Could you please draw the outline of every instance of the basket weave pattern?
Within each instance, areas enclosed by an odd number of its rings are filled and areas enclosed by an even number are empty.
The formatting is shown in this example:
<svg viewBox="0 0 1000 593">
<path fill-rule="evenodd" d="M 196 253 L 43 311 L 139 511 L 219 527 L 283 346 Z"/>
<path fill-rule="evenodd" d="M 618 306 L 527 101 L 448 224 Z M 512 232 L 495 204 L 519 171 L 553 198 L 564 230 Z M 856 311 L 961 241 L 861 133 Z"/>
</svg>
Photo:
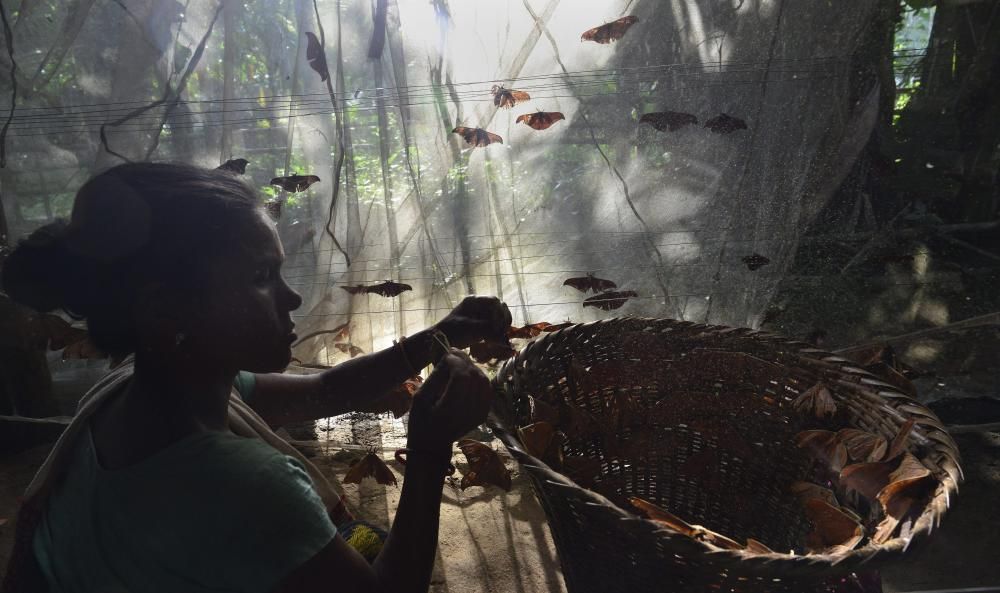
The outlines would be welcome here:
<svg viewBox="0 0 1000 593">
<path fill-rule="evenodd" d="M 493 382 L 498 392 L 495 414 L 497 433 L 531 478 L 548 517 L 570 591 L 804 591 L 849 572 L 872 568 L 901 555 L 912 541 L 926 536 L 938 524 L 961 480 L 957 446 L 932 413 L 890 385 L 834 355 L 763 332 L 660 319 L 620 318 L 569 327 L 532 342 L 501 368 Z M 796 481 L 815 481 L 812 462 L 793 442 L 803 423 L 790 402 L 821 380 L 829 387 L 848 426 L 891 438 L 910 417 L 917 421 L 907 447 L 937 478 L 938 486 L 921 516 L 897 538 L 839 554 L 754 554 L 720 550 L 667 530 L 626 510 L 628 496 L 642 497 L 693 523 L 700 524 L 740 541 L 753 537 L 777 551 L 799 550 L 810 525 L 789 486 Z M 595 419 L 590 429 L 567 437 L 563 453 L 600 462 L 600 476 L 585 489 L 524 451 L 514 429 L 532 423 L 531 399 L 552 405 L 563 402 Z"/>
</svg>

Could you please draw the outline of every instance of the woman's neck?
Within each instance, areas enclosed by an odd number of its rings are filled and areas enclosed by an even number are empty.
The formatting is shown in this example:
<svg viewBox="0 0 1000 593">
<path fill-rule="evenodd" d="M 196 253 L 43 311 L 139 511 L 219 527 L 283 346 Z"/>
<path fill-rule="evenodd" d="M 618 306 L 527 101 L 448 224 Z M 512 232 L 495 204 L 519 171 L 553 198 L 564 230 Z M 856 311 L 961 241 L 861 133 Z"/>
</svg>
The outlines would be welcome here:
<svg viewBox="0 0 1000 593">
<path fill-rule="evenodd" d="M 226 430 L 229 393 L 236 373 L 210 373 L 185 369 L 184 365 L 170 365 L 137 357 L 135 373 L 120 396 L 114 398 L 95 412 L 91 420 L 91 428 L 99 462 L 107 470 L 121 469 L 142 461 L 158 451 L 194 433 Z"/>
<path fill-rule="evenodd" d="M 152 360 L 137 356 L 134 376 L 129 387 L 127 396 L 136 409 L 144 409 L 160 421 L 168 422 L 181 431 L 188 432 L 211 430 L 224 430 L 227 425 L 229 399 L 236 372 L 204 368 L 209 365 L 201 365 L 179 361 Z"/>
</svg>

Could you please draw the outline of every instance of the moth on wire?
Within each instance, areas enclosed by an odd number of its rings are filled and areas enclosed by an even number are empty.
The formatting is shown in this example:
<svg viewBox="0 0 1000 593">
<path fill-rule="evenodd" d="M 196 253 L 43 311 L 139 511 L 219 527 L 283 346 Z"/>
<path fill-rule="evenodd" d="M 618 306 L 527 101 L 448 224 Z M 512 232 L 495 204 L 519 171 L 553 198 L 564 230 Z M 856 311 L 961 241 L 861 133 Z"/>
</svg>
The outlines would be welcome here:
<svg viewBox="0 0 1000 593">
<path fill-rule="evenodd" d="M 663 112 L 655 112 L 643 114 L 640 118 L 640 123 L 648 123 L 653 126 L 656 130 L 663 132 L 670 131 L 676 131 L 688 125 L 695 125 L 699 122 L 696 116 L 688 113 L 669 111 Z"/>
<path fill-rule="evenodd" d="M 565 286 L 570 286 L 580 291 L 585 293 L 589 291 L 596 293 L 617 288 L 617 284 L 610 280 L 598 278 L 592 273 L 588 273 L 585 277 L 574 277 L 566 279 L 563 284 Z"/>
<path fill-rule="evenodd" d="M 319 40 L 316 35 L 310 32 L 305 32 L 308 40 L 306 55 L 309 66 L 320 75 L 321 81 L 325 82 L 329 77 L 329 73 L 324 50 Z"/>
<path fill-rule="evenodd" d="M 249 163 L 248 159 L 238 158 L 228 160 L 215 169 L 227 171 L 238 174 L 245 174 L 246 168 Z"/>
<path fill-rule="evenodd" d="M 507 89 L 501 85 L 494 85 L 491 90 L 494 97 L 494 103 L 496 107 L 509 109 L 513 107 L 518 103 L 526 101 L 530 99 L 530 95 L 526 92 L 512 89 Z"/>
<path fill-rule="evenodd" d="M 351 465 L 343 480 L 344 483 L 349 483 L 360 484 L 364 478 L 369 477 L 373 478 L 377 483 L 384 485 L 398 485 L 395 476 L 382 459 L 371 449 L 365 456 Z"/>
<path fill-rule="evenodd" d="M 741 260 L 747 267 L 750 271 L 754 271 L 770 263 L 769 258 L 759 254 L 755 253 L 751 255 L 742 257 Z"/>
<path fill-rule="evenodd" d="M 714 133 L 723 134 L 731 133 L 741 129 L 748 129 L 747 125 L 744 120 L 729 115 L 723 113 L 706 121 L 704 126 Z"/>
<path fill-rule="evenodd" d="M 321 180 L 318 176 L 312 175 L 291 175 L 289 176 L 272 178 L 268 185 L 279 186 L 284 190 L 290 193 L 295 193 L 303 191 Z"/>
<path fill-rule="evenodd" d="M 404 292 L 412 290 L 412 286 L 404 283 L 398 283 L 388 280 L 381 283 L 373 285 L 366 285 L 342 286 L 340 287 L 352 295 L 363 294 L 376 294 L 386 297 L 394 297 Z"/>
<path fill-rule="evenodd" d="M 503 143 L 502 137 L 496 134 L 487 131 L 481 128 L 458 126 L 452 130 L 452 133 L 460 134 L 466 142 L 474 147 L 485 147 L 494 143 Z"/>
<path fill-rule="evenodd" d="M 607 44 L 621 39 L 629 29 L 633 25 L 638 21 L 637 17 L 630 15 L 585 31 L 581 36 L 581 41 L 592 41 L 602 44 Z"/>
<path fill-rule="evenodd" d="M 538 111 L 536 112 L 522 115 L 516 118 L 516 123 L 523 123 L 536 130 L 543 130 L 547 129 L 557 122 L 565 119 L 563 113 L 559 112 L 552 112 Z"/>
</svg>

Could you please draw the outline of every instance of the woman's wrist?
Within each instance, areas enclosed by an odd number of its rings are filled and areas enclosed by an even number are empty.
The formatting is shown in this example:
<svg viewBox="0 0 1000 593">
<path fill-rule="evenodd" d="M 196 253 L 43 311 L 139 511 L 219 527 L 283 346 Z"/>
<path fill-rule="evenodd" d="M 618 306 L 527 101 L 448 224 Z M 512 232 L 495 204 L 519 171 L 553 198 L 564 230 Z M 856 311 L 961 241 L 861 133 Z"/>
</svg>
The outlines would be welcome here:
<svg viewBox="0 0 1000 593">
<path fill-rule="evenodd" d="M 412 372 L 417 373 L 428 365 L 436 364 L 447 351 L 447 339 L 444 334 L 432 326 L 409 337 L 403 337 L 397 344 L 405 363 Z"/>
</svg>

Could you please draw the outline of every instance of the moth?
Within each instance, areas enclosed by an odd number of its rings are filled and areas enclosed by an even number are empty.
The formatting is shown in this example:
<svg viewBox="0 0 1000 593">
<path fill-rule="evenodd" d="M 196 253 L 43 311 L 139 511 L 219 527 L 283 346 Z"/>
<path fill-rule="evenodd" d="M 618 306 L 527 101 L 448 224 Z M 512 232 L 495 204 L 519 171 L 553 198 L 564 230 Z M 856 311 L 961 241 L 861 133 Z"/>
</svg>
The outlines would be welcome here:
<svg viewBox="0 0 1000 593">
<path fill-rule="evenodd" d="M 532 128 L 536 130 L 546 130 L 558 121 L 566 119 L 562 112 L 552 112 L 538 111 L 536 112 L 522 115 L 516 118 L 516 123 L 524 123 Z"/>
<path fill-rule="evenodd" d="M 465 141 L 475 147 L 485 147 L 493 143 L 503 143 L 503 139 L 498 135 L 487 131 L 481 128 L 458 126 L 452 130 L 452 132 L 461 135 Z"/>
<path fill-rule="evenodd" d="M 513 108 L 517 103 L 526 101 L 530 99 L 530 95 L 526 92 L 511 89 L 507 89 L 501 85 L 494 85 L 491 90 L 494 97 L 494 105 L 500 108 Z"/>
<path fill-rule="evenodd" d="M 562 438 L 550 422 L 541 421 L 517 429 L 518 436 L 528 453 L 550 465 L 559 465 L 562 460 Z"/>
<path fill-rule="evenodd" d="M 907 442 L 910 434 L 915 424 L 915 420 L 912 418 L 903 423 L 889 444 L 886 454 L 882 461 L 889 461 L 904 453 L 907 449 Z"/>
<path fill-rule="evenodd" d="M 916 518 L 921 514 L 928 498 L 937 483 L 929 470 L 915 456 L 906 453 L 896 468 L 890 473 L 888 483 L 875 495 L 885 511 L 885 517 L 876 528 L 872 538 L 877 543 L 884 543 L 893 537 L 901 522 L 908 518 Z"/>
<path fill-rule="evenodd" d="M 508 492 L 511 490 L 511 476 L 499 455 L 489 446 L 481 442 L 470 439 L 463 439 L 458 442 L 458 446 L 465 456 L 469 465 L 468 472 L 463 475 L 459 486 L 463 490 L 471 486 L 497 486 Z"/>
<path fill-rule="evenodd" d="M 377 294 L 386 297 L 394 297 L 404 292 L 412 290 L 412 286 L 404 283 L 398 283 L 388 280 L 378 284 L 368 286 L 359 284 L 354 286 L 342 286 L 341 288 L 351 294 Z"/>
<path fill-rule="evenodd" d="M 663 132 L 670 131 L 675 131 L 687 125 L 695 125 L 699 122 L 696 116 L 688 113 L 669 111 L 657 112 L 643 114 L 640 118 L 640 123 L 648 123 L 653 126 L 656 130 Z"/>
<path fill-rule="evenodd" d="M 341 286 L 342 289 L 346 291 L 350 294 L 354 295 L 367 293 L 368 287 L 362 284 L 350 286 Z"/>
<path fill-rule="evenodd" d="M 617 288 L 617 284 L 612 281 L 595 277 L 593 273 L 589 273 L 584 277 L 575 277 L 566 279 L 563 284 L 565 286 L 570 286 L 584 293 L 590 291 L 597 293 Z"/>
<path fill-rule="evenodd" d="M 848 462 L 848 452 L 846 446 L 838 437 L 837 433 L 825 430 L 807 430 L 797 434 L 795 438 L 797 447 L 807 450 L 811 457 L 824 463 L 832 471 L 838 473 Z"/>
<path fill-rule="evenodd" d="M 819 498 L 808 498 L 803 501 L 806 516 L 813 525 L 813 529 L 807 534 L 806 545 L 809 551 L 830 554 L 847 552 L 855 548 L 865 536 L 864 529 L 860 522 L 854 517 L 845 512 L 842 508 L 834 506 Z"/>
<path fill-rule="evenodd" d="M 507 337 L 511 339 L 517 338 L 520 339 L 528 339 L 538 336 L 542 331 L 546 331 L 549 326 L 551 325 L 546 322 L 539 322 L 534 324 L 526 325 L 522 327 L 517 327 L 511 326 L 507 331 Z"/>
<path fill-rule="evenodd" d="M 859 429 L 848 428 L 837 431 L 838 439 L 847 447 L 849 458 L 854 461 L 865 462 L 878 461 L 884 457 L 888 449 L 888 442 L 882 437 Z"/>
<path fill-rule="evenodd" d="M 769 258 L 759 254 L 755 253 L 751 255 L 742 257 L 741 260 L 747 267 L 750 271 L 754 271 L 770 263 Z"/>
<path fill-rule="evenodd" d="M 877 362 L 864 367 L 864 369 L 873 374 L 887 383 L 897 388 L 903 393 L 911 397 L 916 398 L 918 394 L 916 387 L 905 374 L 896 368 L 884 362 Z"/>
<path fill-rule="evenodd" d="M 812 416 L 821 420 L 834 416 L 837 410 L 837 405 L 826 385 L 820 382 L 800 394 L 792 403 L 793 409 L 802 414 L 808 416 Z"/>
<path fill-rule="evenodd" d="M 315 34 L 309 32 L 305 32 L 308 40 L 306 55 L 309 65 L 312 69 L 320 75 L 321 81 L 325 82 L 329 77 L 329 73 L 324 50 Z"/>
<path fill-rule="evenodd" d="M 365 352 L 362 349 L 350 343 L 335 343 L 333 346 L 343 353 L 349 353 L 352 358 Z"/>
<path fill-rule="evenodd" d="M 360 484 L 364 478 L 369 477 L 373 478 L 377 483 L 385 485 L 397 485 L 397 481 L 394 475 L 382 459 L 371 450 L 362 458 L 352 463 L 343 480 L 344 483 L 349 483 Z"/>
<path fill-rule="evenodd" d="M 346 341 L 350 339 L 350 323 L 344 323 L 328 331 L 333 335 L 333 339 L 336 341 Z"/>
<path fill-rule="evenodd" d="M 419 375 L 415 375 L 396 387 L 390 390 L 370 404 L 357 410 L 362 412 L 377 413 L 391 412 L 396 419 L 400 418 L 408 412 L 412 406 L 413 398 L 422 384 L 423 380 Z"/>
<path fill-rule="evenodd" d="M 912 418 L 901 427 L 896 436 L 888 446 L 884 446 L 884 438 L 880 444 L 878 436 L 872 435 L 875 439 L 868 459 L 876 458 L 874 461 L 854 464 L 843 468 L 840 474 L 841 483 L 847 488 L 857 491 L 867 498 L 874 499 L 877 493 L 889 480 L 889 476 L 898 466 L 892 462 L 902 454 L 904 458 L 912 455 L 905 451 L 906 440 L 913 426 Z M 880 450 L 886 450 L 880 458 L 874 455 Z"/>
<path fill-rule="evenodd" d="M 703 526 L 690 524 L 657 505 L 638 497 L 629 497 L 628 502 L 650 520 L 670 530 L 684 535 L 692 539 L 726 550 L 743 550 L 744 546 L 725 536 Z"/>
<path fill-rule="evenodd" d="M 635 291 L 628 290 L 617 292 L 609 291 L 588 298 L 583 301 L 583 306 L 586 307 L 590 306 L 599 308 L 603 310 L 614 310 L 623 306 L 629 298 L 639 297 Z"/>
<path fill-rule="evenodd" d="M 506 360 L 516 355 L 517 351 L 512 348 L 509 343 L 505 344 L 487 341 L 472 344 L 469 348 L 470 356 L 479 363 L 486 364 L 493 360 Z"/>
<path fill-rule="evenodd" d="M 799 481 L 791 484 L 789 489 L 803 504 L 805 500 L 811 498 L 817 498 L 824 501 L 833 506 L 839 506 L 835 493 L 830 489 L 808 482 Z"/>
<path fill-rule="evenodd" d="M 592 41 L 602 44 L 607 44 L 621 39 L 632 25 L 638 21 L 637 17 L 630 15 L 585 31 L 581 36 L 581 41 Z"/>
<path fill-rule="evenodd" d="M 724 113 L 710 119 L 705 122 L 704 127 L 717 134 L 726 134 L 734 132 L 741 129 L 748 129 L 746 124 L 743 120 Z"/>
<path fill-rule="evenodd" d="M 218 167 L 217 170 L 222 170 L 240 174 L 245 174 L 246 168 L 249 163 L 248 160 L 241 158 L 237 158 L 228 160 Z"/>
<path fill-rule="evenodd" d="M 320 177 L 313 175 L 291 175 L 291 176 L 271 178 L 269 185 L 279 186 L 286 191 L 292 193 L 300 192 L 305 190 L 315 183 L 321 181 Z"/>
</svg>

